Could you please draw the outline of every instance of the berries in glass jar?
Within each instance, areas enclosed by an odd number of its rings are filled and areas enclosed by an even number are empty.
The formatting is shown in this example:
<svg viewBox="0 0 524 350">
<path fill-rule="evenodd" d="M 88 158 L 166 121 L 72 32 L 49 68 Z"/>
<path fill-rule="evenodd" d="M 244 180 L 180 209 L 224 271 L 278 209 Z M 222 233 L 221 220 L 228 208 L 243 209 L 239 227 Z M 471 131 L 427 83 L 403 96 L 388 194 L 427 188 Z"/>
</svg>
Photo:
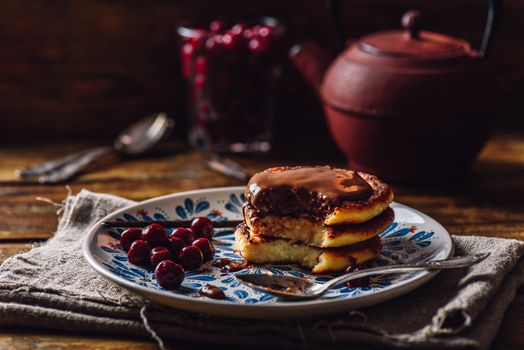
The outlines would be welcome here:
<svg viewBox="0 0 524 350">
<path fill-rule="evenodd" d="M 185 272 L 182 266 L 170 260 L 165 260 L 160 262 L 155 269 L 155 277 L 159 285 L 164 288 L 169 290 L 173 290 L 179 288 L 185 277 Z"/>
<path fill-rule="evenodd" d="M 194 53 L 194 48 L 193 44 L 188 42 L 183 45 L 181 51 L 181 58 L 183 62 L 188 62 L 192 59 L 193 51 Z"/>
<path fill-rule="evenodd" d="M 239 35 L 243 33 L 247 28 L 247 25 L 243 23 L 237 23 L 231 28 L 230 32 L 234 35 Z"/>
<path fill-rule="evenodd" d="M 268 49 L 268 41 L 263 38 L 254 38 L 249 41 L 249 48 L 252 53 L 257 54 L 261 54 L 265 53 Z"/>
<path fill-rule="evenodd" d="M 258 36 L 264 38 L 265 38 L 269 37 L 272 33 L 272 27 L 266 26 L 262 26 L 258 29 L 257 34 Z"/>
<path fill-rule="evenodd" d="M 193 37 L 189 40 L 189 43 L 193 46 L 193 50 L 197 50 L 203 42 L 204 41 L 206 32 L 203 30 L 199 29 L 195 29 L 194 32 L 195 33 Z"/>
<path fill-rule="evenodd" d="M 126 252 L 128 252 L 132 243 L 137 240 L 140 239 L 142 231 L 140 228 L 130 228 L 128 229 L 127 229 L 123 232 L 122 233 L 120 237 L 120 243 L 122 247 L 122 249 Z"/>
<path fill-rule="evenodd" d="M 262 152 L 269 150 L 270 127 L 274 112 L 273 108 L 267 108 L 274 104 L 276 79 L 280 76 L 274 72 L 280 72 L 279 49 L 284 28 L 276 21 L 265 19 L 260 23 L 247 24 L 238 23 L 229 28 L 221 21 L 214 21 L 207 26 L 181 26 L 178 31 L 184 43 L 193 43 L 193 51 L 181 46 L 182 56 L 188 59 L 182 66 L 183 73 L 190 83 L 188 94 L 192 107 L 193 121 L 190 139 L 192 144 L 201 147 L 209 147 L 216 151 L 239 151 L 251 149 Z M 233 99 L 245 101 L 242 105 L 230 103 Z M 247 80 L 250 89 L 243 89 L 241 84 Z M 195 45 L 196 31 L 203 33 Z M 235 145 L 243 145 L 241 149 Z"/>
<path fill-rule="evenodd" d="M 194 79 L 194 84 L 196 88 L 200 90 L 204 88 L 206 80 L 204 75 L 202 74 L 198 74 Z"/>
<path fill-rule="evenodd" d="M 205 262 L 210 260 L 214 257 L 215 251 L 215 249 L 211 243 L 207 238 L 198 238 L 191 244 L 194 246 L 198 248 L 199 248 L 203 255 L 203 261 Z"/>
<path fill-rule="evenodd" d="M 221 31 L 225 29 L 225 25 L 223 21 L 217 20 L 210 22 L 209 29 L 213 32 L 217 32 Z"/>
<path fill-rule="evenodd" d="M 218 49 L 219 43 L 216 36 L 212 36 L 214 37 L 209 37 L 206 41 L 205 46 L 208 54 L 212 54 L 216 52 Z"/>
<path fill-rule="evenodd" d="M 191 245 L 183 248 L 179 254 L 178 259 L 179 263 L 187 270 L 191 270 L 198 269 L 202 265 L 203 261 L 203 255 L 200 249 L 195 246 Z"/>
<path fill-rule="evenodd" d="M 250 40 L 248 39 L 252 39 L 254 37 L 254 33 L 252 29 L 245 29 L 242 34 L 244 38 Z"/>
<path fill-rule="evenodd" d="M 130 263 L 137 265 L 143 265 L 147 264 L 149 259 L 150 247 L 146 241 L 142 240 L 135 240 L 131 245 L 128 252 L 128 259 Z"/>
<path fill-rule="evenodd" d="M 207 72 L 207 62 L 205 57 L 203 56 L 198 56 L 195 60 L 194 68 L 196 73 L 199 74 L 206 74 Z"/>
<path fill-rule="evenodd" d="M 197 217 L 192 221 L 191 225 L 191 229 L 193 233 L 196 237 L 201 237 L 210 239 L 213 237 L 214 231 L 213 227 L 213 223 L 209 218 L 205 217 Z"/>
</svg>

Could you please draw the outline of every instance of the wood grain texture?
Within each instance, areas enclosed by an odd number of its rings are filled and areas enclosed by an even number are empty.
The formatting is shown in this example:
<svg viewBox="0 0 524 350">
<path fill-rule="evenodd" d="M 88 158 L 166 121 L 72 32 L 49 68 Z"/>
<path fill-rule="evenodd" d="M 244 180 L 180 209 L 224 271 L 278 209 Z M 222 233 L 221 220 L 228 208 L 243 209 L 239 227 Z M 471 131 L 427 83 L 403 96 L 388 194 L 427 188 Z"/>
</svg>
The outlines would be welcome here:
<svg viewBox="0 0 524 350">
<path fill-rule="evenodd" d="M 180 66 L 173 27 L 181 21 L 193 18 L 212 18 L 223 17 L 235 19 L 269 14 L 280 18 L 289 26 L 288 45 L 311 38 L 336 52 L 332 26 L 322 1 L 286 1 L 272 0 L 253 2 L 230 0 L 225 4 L 211 0 L 146 2 L 142 1 L 70 0 L 3 0 L 0 15 L 0 39 L 3 45 L 0 60 L 0 113 L 2 120 L 1 139 L 16 139 L 23 135 L 41 139 L 81 137 L 110 137 L 128 123 L 150 112 L 165 111 L 176 119 L 181 137 L 186 123 L 185 102 L 186 88 L 179 72 Z M 398 28 L 401 16 L 407 9 L 418 8 L 424 11 L 426 28 L 466 39 L 478 48 L 485 19 L 487 1 L 469 0 L 445 0 L 439 1 L 391 0 L 356 0 L 343 2 L 344 21 L 349 37 L 355 38 L 374 31 Z M 497 73 L 501 93 L 500 126 L 524 128 L 524 120 L 521 116 L 521 102 L 524 90 L 524 48 L 521 44 L 524 36 L 524 23 L 521 19 L 524 8 L 524 1 L 506 0 L 505 16 L 488 58 Z M 279 87 L 279 103 L 277 107 L 277 125 L 281 135 L 297 128 L 325 128 L 319 103 L 290 64 L 286 63 L 283 79 Z"/>
<path fill-rule="evenodd" d="M 496 235 L 524 239 L 524 151 L 524 135 L 503 134 L 495 137 L 484 150 L 466 179 L 457 179 L 456 183 L 414 188 L 393 185 L 397 201 L 420 209 L 444 224 L 452 234 Z M 84 188 L 98 192 L 106 192 L 136 200 L 141 200 L 175 192 L 210 187 L 241 185 L 239 181 L 225 177 L 208 169 L 201 154 L 178 143 L 172 143 L 161 149 L 155 154 L 146 158 L 128 159 L 107 159 L 77 179 L 68 184 L 74 194 Z M 62 201 L 68 193 L 65 185 L 39 186 L 1 186 L 2 181 L 15 181 L 14 169 L 58 156 L 89 146 L 84 143 L 68 144 L 39 147 L 39 153 L 33 152 L 33 146 L 21 147 L 16 150 L 0 150 L 0 159 L 4 159 L 0 167 L 0 211 L 5 214 L 0 217 L 0 239 L 24 240 L 32 237 L 40 239 L 51 236 L 56 226 L 56 207 L 35 198 L 43 197 L 58 203 Z M 252 173 L 271 166 L 286 164 L 329 164 L 344 166 L 342 157 L 332 151 L 327 140 L 325 145 L 321 141 L 311 146 L 301 144 L 286 147 L 264 159 L 241 157 L 235 158 Z M 329 150 L 325 156 L 311 153 L 316 147 Z"/>
<path fill-rule="evenodd" d="M 25 252 L 35 247 L 35 244 L 27 243 L 3 243 L 1 244 L 0 245 L 0 264 L 2 264 L 8 257 Z"/>
<path fill-rule="evenodd" d="M 55 332 L 48 332 L 21 330 L 11 330 L 0 333 L 0 349 L 33 350 L 37 349 L 42 350 L 154 350 L 158 349 L 157 345 L 151 341 L 140 339 L 132 339 L 100 337 L 89 335 L 74 334 L 70 335 L 59 334 Z M 180 348 L 180 350 L 188 348 Z"/>
<path fill-rule="evenodd" d="M 449 184 L 413 187 L 394 185 L 396 200 L 419 209 L 438 220 L 453 234 L 475 234 L 524 239 L 524 139 L 524 134 L 501 134 L 494 137 L 483 151 L 468 177 Z M 57 203 L 61 202 L 69 193 L 65 185 L 44 186 L 38 185 L 17 185 L 14 169 L 56 157 L 97 144 L 82 142 L 60 142 L 52 145 L 25 145 L 0 149 L 0 247 L 0 263 L 9 256 L 31 248 L 31 243 L 41 241 L 53 235 L 57 223 L 56 206 L 36 198 L 41 197 Z M 89 171 L 67 185 L 74 194 L 84 188 L 93 191 L 111 193 L 136 200 L 141 200 L 174 192 L 210 187 L 240 185 L 239 181 L 227 178 L 206 168 L 201 154 L 180 143 L 175 142 L 166 145 L 150 156 L 133 159 L 107 158 Z M 107 338 L 84 334 L 68 335 L 48 332 L 25 330 L 0 330 L 0 349 L 156 349 L 155 345 L 149 341 L 136 339 Z M 329 164 L 344 167 L 344 159 L 329 140 L 319 137 L 315 143 L 291 142 L 285 145 L 278 145 L 273 153 L 265 157 L 234 157 L 252 173 L 274 165 Z M 516 298 L 505 317 L 493 347 L 495 349 L 524 348 L 524 339 L 521 330 L 524 326 L 524 288 L 520 288 Z M 193 349 L 193 344 L 181 344 L 179 349 Z"/>
<path fill-rule="evenodd" d="M 521 329 L 524 325 L 523 313 L 524 307 L 524 287 L 521 287 L 518 292 L 517 296 L 509 307 L 505 315 L 496 338 L 492 346 L 492 349 L 502 350 L 507 349 L 520 349 L 524 347 L 524 334 Z"/>
</svg>

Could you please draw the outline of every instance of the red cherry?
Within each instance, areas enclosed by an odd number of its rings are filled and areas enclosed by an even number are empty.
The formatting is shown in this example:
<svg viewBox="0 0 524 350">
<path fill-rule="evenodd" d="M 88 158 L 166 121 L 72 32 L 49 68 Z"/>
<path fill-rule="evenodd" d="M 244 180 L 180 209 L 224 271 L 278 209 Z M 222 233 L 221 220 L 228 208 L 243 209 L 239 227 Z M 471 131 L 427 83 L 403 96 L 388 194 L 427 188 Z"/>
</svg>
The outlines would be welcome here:
<svg viewBox="0 0 524 350">
<path fill-rule="evenodd" d="M 202 265 L 203 261 L 203 255 L 201 251 L 198 247 L 190 245 L 183 248 L 179 254 L 178 260 L 186 270 L 191 270 L 198 269 Z"/>
<path fill-rule="evenodd" d="M 165 243 L 168 237 L 167 233 L 164 227 L 158 224 L 154 223 L 146 227 L 142 230 L 141 239 L 148 242 L 151 247 L 155 247 L 161 245 Z"/>
<path fill-rule="evenodd" d="M 209 29 L 213 32 L 217 32 L 221 31 L 225 29 L 225 25 L 223 21 L 217 20 L 210 22 Z"/>
<path fill-rule="evenodd" d="M 261 54 L 267 51 L 268 46 L 268 42 L 262 38 L 255 38 L 250 40 L 248 45 L 251 52 L 255 53 L 256 54 Z"/>
<path fill-rule="evenodd" d="M 198 74 L 194 79 L 194 84 L 197 89 L 203 89 L 205 86 L 206 80 L 204 75 L 202 74 Z"/>
<path fill-rule="evenodd" d="M 190 43 L 186 43 L 182 46 L 181 51 L 181 58 L 183 62 L 187 62 L 191 61 L 194 50 L 194 48 L 192 44 Z"/>
<path fill-rule="evenodd" d="M 171 237 L 175 237 L 180 239 L 184 241 L 185 245 L 189 245 L 193 242 L 194 238 L 193 232 L 189 229 L 185 228 L 176 228 L 171 235 Z"/>
<path fill-rule="evenodd" d="M 172 253 L 165 247 L 154 247 L 150 252 L 149 256 L 150 260 L 150 264 L 152 267 L 156 267 L 161 261 L 168 260 L 173 260 L 174 258 Z"/>
<path fill-rule="evenodd" d="M 242 34 L 244 38 L 248 39 L 248 40 L 253 38 L 254 37 L 254 33 L 253 30 L 249 29 L 245 29 Z"/>
<path fill-rule="evenodd" d="M 215 41 L 217 44 L 218 45 L 223 45 L 223 35 L 219 34 L 215 34 L 214 37 Z"/>
<path fill-rule="evenodd" d="M 128 261 L 133 264 L 138 265 L 143 265 L 147 263 L 149 256 L 150 248 L 147 242 L 142 240 L 137 240 L 132 243 L 129 249 L 128 254 Z"/>
<path fill-rule="evenodd" d="M 165 247 L 169 249 L 169 250 L 173 255 L 174 257 L 178 257 L 178 255 L 182 249 L 186 246 L 185 241 L 177 237 L 170 236 L 172 237 L 169 237 L 166 243 Z"/>
<path fill-rule="evenodd" d="M 213 227 L 213 223 L 209 218 L 205 217 L 197 217 L 192 221 L 191 225 L 191 229 L 193 233 L 196 237 L 201 237 L 210 239 L 213 237 L 214 231 Z"/>
<path fill-rule="evenodd" d="M 268 37 L 272 34 L 274 28 L 266 26 L 263 26 L 259 28 L 257 32 L 257 35 L 263 38 L 267 38 Z"/>
<path fill-rule="evenodd" d="M 236 37 L 228 33 L 227 33 L 222 36 L 222 42 L 223 46 L 227 49 L 234 49 L 237 45 L 237 41 Z"/>
<path fill-rule="evenodd" d="M 129 249 L 132 243 L 138 239 L 140 239 L 142 231 L 140 228 L 130 228 L 128 229 L 127 229 L 121 234 L 120 239 L 120 243 L 124 251 L 128 252 Z"/>
<path fill-rule="evenodd" d="M 204 262 L 207 261 L 211 260 L 214 256 L 215 252 L 215 250 L 213 246 L 210 241 L 206 238 L 197 238 L 191 245 L 195 246 L 200 249 L 203 255 Z"/>
<path fill-rule="evenodd" d="M 194 65 L 196 74 L 197 73 L 205 74 L 207 71 L 207 62 L 205 57 L 203 56 L 199 56 L 195 59 L 195 63 Z"/>
<path fill-rule="evenodd" d="M 155 277 L 159 285 L 164 288 L 171 290 L 179 288 L 185 277 L 185 272 L 183 268 L 178 264 L 170 260 L 164 260 L 157 265 L 155 271 Z"/>
<path fill-rule="evenodd" d="M 232 34 L 237 35 L 243 34 L 242 33 L 243 31 L 247 29 L 247 25 L 243 23 L 237 23 L 230 30 Z"/>
<path fill-rule="evenodd" d="M 206 48 L 209 53 L 213 53 L 217 50 L 219 45 L 216 39 L 216 36 L 212 36 L 207 39 L 205 45 Z"/>
</svg>

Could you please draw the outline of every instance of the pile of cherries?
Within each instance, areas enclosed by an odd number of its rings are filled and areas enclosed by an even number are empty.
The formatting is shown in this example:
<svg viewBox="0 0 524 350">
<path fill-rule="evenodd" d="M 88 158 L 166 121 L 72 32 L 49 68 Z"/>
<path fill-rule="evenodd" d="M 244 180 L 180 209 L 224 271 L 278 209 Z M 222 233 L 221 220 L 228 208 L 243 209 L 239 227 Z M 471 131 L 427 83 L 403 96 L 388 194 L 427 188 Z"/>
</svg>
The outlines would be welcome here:
<svg viewBox="0 0 524 350">
<path fill-rule="evenodd" d="M 130 228 L 124 231 L 120 238 L 120 244 L 127 253 L 129 262 L 142 267 L 150 265 L 154 270 L 157 282 L 164 288 L 172 290 L 178 288 L 184 280 L 185 271 L 197 269 L 204 263 L 212 259 L 215 253 L 215 249 L 211 243 L 214 231 L 212 221 L 206 217 L 197 217 L 191 223 L 190 228 L 175 228 L 170 236 L 162 225 L 154 223 L 144 228 Z"/>
<path fill-rule="evenodd" d="M 280 73 L 280 62 L 278 54 L 284 27 L 270 22 L 252 25 L 237 23 L 230 27 L 218 20 L 210 23 L 208 28 L 202 27 L 185 27 L 189 30 L 179 31 L 182 41 L 180 52 L 183 74 L 190 82 L 190 100 L 194 119 L 193 136 L 197 138 L 196 143 L 217 143 L 240 142 L 253 139 L 267 132 L 272 116 L 272 106 L 275 93 L 275 83 Z"/>
<path fill-rule="evenodd" d="M 182 37 L 183 43 L 180 53 L 183 65 L 182 70 L 183 75 L 188 79 L 194 72 L 198 77 L 196 84 L 202 87 L 205 81 L 209 60 L 232 53 L 235 57 L 252 54 L 257 55 L 267 55 L 271 54 L 274 47 L 274 40 L 279 38 L 282 33 L 282 29 L 276 25 L 258 24 L 251 26 L 244 23 L 238 23 L 228 28 L 224 22 L 217 20 L 210 23 L 209 28 L 199 27 L 192 27 L 189 35 Z"/>
</svg>

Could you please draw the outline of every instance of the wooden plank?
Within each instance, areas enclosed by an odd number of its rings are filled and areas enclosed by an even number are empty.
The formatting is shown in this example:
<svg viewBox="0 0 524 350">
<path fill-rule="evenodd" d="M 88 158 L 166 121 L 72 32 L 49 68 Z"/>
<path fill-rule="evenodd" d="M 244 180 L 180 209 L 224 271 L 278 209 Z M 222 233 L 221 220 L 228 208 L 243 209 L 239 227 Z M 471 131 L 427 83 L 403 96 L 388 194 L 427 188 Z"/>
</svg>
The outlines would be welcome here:
<svg viewBox="0 0 524 350">
<path fill-rule="evenodd" d="M 30 243 L 1 243 L 0 246 L 0 264 L 2 264 L 8 257 L 27 251 L 31 249 L 35 246 L 34 245 Z"/>
<path fill-rule="evenodd" d="M 60 334 L 56 332 L 47 332 L 19 329 L 15 330 L 3 330 L 0 336 L 0 349 L 32 350 L 36 349 L 57 350 L 150 350 L 157 350 L 158 346 L 152 341 L 146 339 L 134 338 L 95 336 L 91 334 Z"/>
<path fill-rule="evenodd" d="M 524 347 L 524 334 L 522 330 L 524 326 L 524 318 L 523 314 L 524 306 L 524 287 L 521 287 L 516 297 L 506 312 L 497 335 L 492 346 L 492 350 L 521 349 Z"/>
<path fill-rule="evenodd" d="M 524 228 L 524 203 L 518 193 L 524 193 L 524 141 L 524 136 L 514 135 L 498 135 L 487 146 L 468 178 L 456 184 L 436 187 L 429 186 L 414 188 L 394 186 L 397 201 L 414 207 L 430 215 L 447 227 L 452 234 L 466 234 L 497 235 L 522 239 Z M 171 143 L 161 149 L 158 154 L 144 158 L 121 160 L 110 158 L 94 167 L 90 172 L 69 183 L 72 192 L 76 193 L 84 188 L 97 192 L 106 192 L 136 200 L 141 200 L 170 193 L 200 188 L 239 185 L 243 183 L 213 172 L 206 168 L 202 155 L 177 143 Z M 0 218 L 0 239 L 41 239 L 51 236 L 56 227 L 56 207 L 45 202 L 38 201 L 36 197 L 44 197 L 59 203 L 67 196 L 66 185 L 40 186 L 2 186 L 1 181 L 15 181 L 13 169 L 62 155 L 94 144 L 69 143 L 40 147 L 36 154 L 33 147 L 27 146 L 9 150 L 0 150 L 0 159 L 4 159 L 0 167 L 0 210 L 3 214 Z M 285 152 L 273 154 L 269 159 L 235 158 L 252 173 L 270 166 L 285 164 L 299 164 L 305 162 L 293 148 Z M 306 162 L 310 163 L 344 166 L 342 159 L 335 157 Z"/>
</svg>

